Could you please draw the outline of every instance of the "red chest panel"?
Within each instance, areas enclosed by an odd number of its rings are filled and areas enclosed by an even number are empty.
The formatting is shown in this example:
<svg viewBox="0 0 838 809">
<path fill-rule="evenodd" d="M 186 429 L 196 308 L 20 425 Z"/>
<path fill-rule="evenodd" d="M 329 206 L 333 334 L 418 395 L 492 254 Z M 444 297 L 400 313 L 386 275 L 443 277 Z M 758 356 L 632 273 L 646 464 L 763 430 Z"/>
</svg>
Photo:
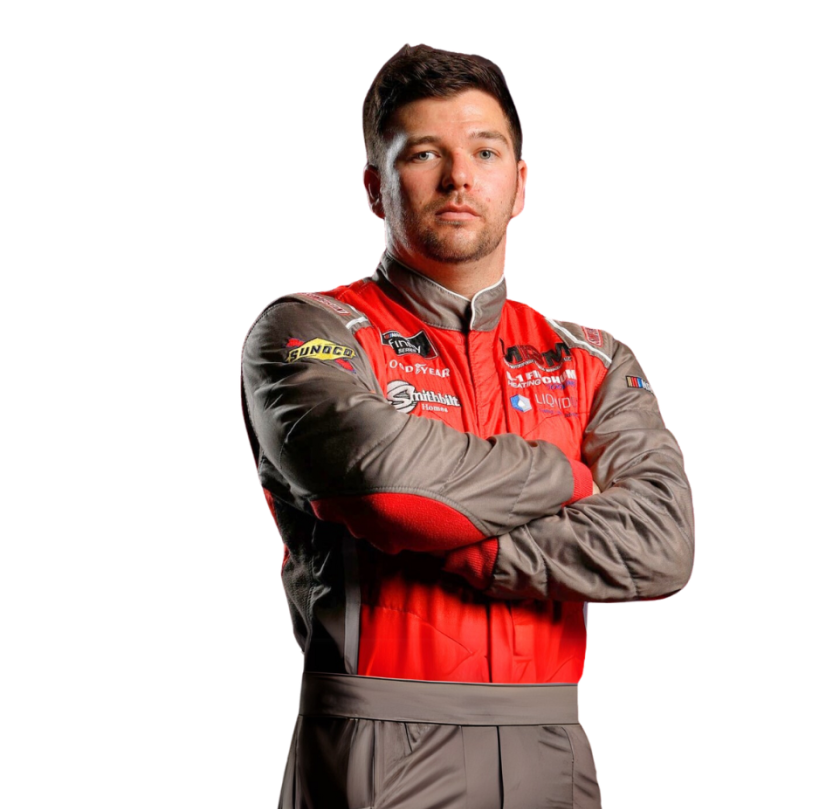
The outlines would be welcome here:
<svg viewBox="0 0 838 809">
<path fill-rule="evenodd" d="M 602 370 L 587 352 L 569 347 L 545 318 L 524 305 L 507 301 L 495 330 L 460 332 L 430 326 L 388 298 L 375 284 L 361 282 L 332 294 L 362 311 L 372 324 L 355 334 L 370 359 L 383 393 L 394 407 L 415 417 L 438 419 L 455 428 L 485 438 L 504 432 L 553 442 L 569 457 L 579 461 L 582 437 Z M 585 649 L 583 603 L 572 602 L 499 601 L 487 598 L 441 570 L 443 560 L 431 555 L 406 552 L 390 556 L 360 542 L 361 627 L 358 674 L 413 679 L 483 682 L 577 682 L 582 673 Z"/>
</svg>

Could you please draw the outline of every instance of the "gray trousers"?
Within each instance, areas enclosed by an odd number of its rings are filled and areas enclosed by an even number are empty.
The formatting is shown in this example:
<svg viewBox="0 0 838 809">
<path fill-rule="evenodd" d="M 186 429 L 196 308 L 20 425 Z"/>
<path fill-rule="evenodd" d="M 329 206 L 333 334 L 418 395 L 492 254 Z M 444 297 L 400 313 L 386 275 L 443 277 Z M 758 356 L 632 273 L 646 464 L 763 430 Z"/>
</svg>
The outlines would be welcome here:
<svg viewBox="0 0 838 809">
<path fill-rule="evenodd" d="M 278 809 L 531 809 L 601 809 L 593 759 L 587 737 L 577 719 L 576 685 L 518 685 L 433 682 L 308 673 L 304 674 L 300 708 Z"/>
</svg>

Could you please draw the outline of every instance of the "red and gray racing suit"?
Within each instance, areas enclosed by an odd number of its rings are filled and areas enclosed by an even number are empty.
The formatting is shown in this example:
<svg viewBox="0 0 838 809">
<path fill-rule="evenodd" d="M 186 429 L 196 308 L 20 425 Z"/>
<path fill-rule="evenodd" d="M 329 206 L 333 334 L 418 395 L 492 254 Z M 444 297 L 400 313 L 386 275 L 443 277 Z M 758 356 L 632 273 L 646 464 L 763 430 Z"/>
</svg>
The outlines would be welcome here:
<svg viewBox="0 0 838 809">
<path fill-rule="evenodd" d="M 328 292 L 295 294 L 279 299 L 265 310 L 249 332 L 242 359 L 245 418 L 263 489 L 286 547 L 282 575 L 306 672 L 329 676 L 413 681 L 483 684 L 576 684 L 582 674 L 585 651 L 585 603 L 653 599 L 676 593 L 689 579 L 694 551 L 690 492 L 677 442 L 664 427 L 653 392 L 631 351 L 605 332 L 548 319 L 522 304 L 507 300 L 503 281 L 467 300 L 385 255 L 374 276 Z M 290 806 L 315 806 L 329 802 L 292 772 L 293 787 L 283 788 Z M 390 776 L 377 772 L 355 801 L 360 806 L 403 805 L 382 800 Z M 410 726 L 432 724 L 405 722 L 406 755 L 416 757 Z M 364 747 L 356 716 L 347 750 Z M 331 727 L 308 736 L 323 739 L 349 732 Z M 398 782 L 415 789 L 400 757 Z M 599 805 L 583 796 L 567 805 Z M 328 712 L 310 721 L 330 722 Z M 591 496 L 593 479 L 603 492 Z"/>
</svg>

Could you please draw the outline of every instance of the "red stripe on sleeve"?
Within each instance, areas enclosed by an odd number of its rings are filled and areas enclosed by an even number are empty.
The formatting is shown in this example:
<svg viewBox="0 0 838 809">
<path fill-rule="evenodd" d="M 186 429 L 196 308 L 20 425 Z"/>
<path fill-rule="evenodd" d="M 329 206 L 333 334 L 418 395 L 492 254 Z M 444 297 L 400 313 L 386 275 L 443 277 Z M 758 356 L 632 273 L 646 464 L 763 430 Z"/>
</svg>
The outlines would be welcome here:
<svg viewBox="0 0 838 809">
<path fill-rule="evenodd" d="M 568 502 L 571 503 L 585 497 L 591 496 L 593 489 L 593 481 L 590 469 L 584 464 L 578 461 L 570 460 L 574 481 L 574 488 L 572 496 Z"/>
<path fill-rule="evenodd" d="M 319 499 L 311 503 L 315 515 L 322 520 L 344 524 L 353 536 L 365 539 L 384 552 L 396 554 L 404 549 L 423 552 L 448 550 L 482 540 L 484 536 L 467 517 L 448 505 L 420 495 L 397 493 L 379 493 L 370 495 L 339 497 Z"/>
<path fill-rule="evenodd" d="M 477 589 L 484 589 L 489 585 L 498 553 L 498 539 L 490 538 L 481 542 L 454 550 L 447 554 L 443 569 L 461 576 Z"/>
</svg>

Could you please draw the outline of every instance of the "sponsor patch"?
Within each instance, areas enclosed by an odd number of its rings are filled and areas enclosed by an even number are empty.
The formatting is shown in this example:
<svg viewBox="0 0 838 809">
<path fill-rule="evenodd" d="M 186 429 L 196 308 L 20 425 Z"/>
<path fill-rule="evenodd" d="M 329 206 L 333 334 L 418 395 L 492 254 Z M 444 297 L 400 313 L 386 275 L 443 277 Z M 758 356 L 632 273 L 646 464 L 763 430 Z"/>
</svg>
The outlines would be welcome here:
<svg viewBox="0 0 838 809">
<path fill-rule="evenodd" d="M 511 405 L 517 410 L 521 412 L 530 412 L 532 409 L 531 401 L 526 397 L 519 394 L 511 397 Z"/>
<path fill-rule="evenodd" d="M 521 374 L 513 375 L 510 371 L 506 370 L 507 385 L 516 389 L 544 386 L 552 390 L 563 390 L 567 388 L 576 386 L 576 370 L 569 369 L 559 374 L 544 374 L 536 370 Z"/>
<path fill-rule="evenodd" d="M 543 390 L 534 392 L 534 398 L 540 412 L 548 416 L 556 416 L 561 415 L 568 418 L 579 416 L 578 408 L 579 404 L 578 397 L 557 395 L 542 389 Z"/>
<path fill-rule="evenodd" d="M 298 293 L 301 295 L 310 298 L 331 309 L 341 316 L 351 316 L 352 312 L 347 309 L 328 297 L 317 293 Z"/>
<path fill-rule="evenodd" d="M 647 390 L 651 393 L 653 393 L 652 389 L 649 383 L 641 377 L 633 376 L 626 376 L 627 386 L 630 388 L 638 388 Z"/>
<path fill-rule="evenodd" d="M 460 401 L 456 396 L 449 394 L 444 394 L 433 391 L 419 390 L 413 385 L 403 380 L 392 380 L 387 387 L 387 401 L 400 412 L 409 413 L 413 411 L 419 403 L 424 403 L 427 410 L 447 412 L 448 407 L 461 407 Z"/>
<path fill-rule="evenodd" d="M 388 364 L 391 369 L 398 369 L 404 373 L 420 375 L 425 375 L 446 378 L 450 377 L 451 372 L 449 368 L 437 368 L 425 363 L 415 362 L 411 364 L 405 363 L 392 358 Z"/>
<path fill-rule="evenodd" d="M 529 344 L 515 345 L 505 350 L 504 359 L 508 366 L 512 368 L 519 368 L 533 364 L 545 372 L 571 359 L 571 351 L 563 341 L 557 341 L 552 349 L 541 351 Z"/>
<path fill-rule="evenodd" d="M 389 345 L 399 356 L 403 356 L 407 354 L 416 354 L 424 358 L 436 358 L 438 355 L 426 334 L 422 330 L 413 336 L 407 337 L 402 335 L 397 331 L 391 330 L 382 333 L 381 338 L 382 345 Z"/>
<path fill-rule="evenodd" d="M 582 330 L 587 341 L 594 346 L 601 347 L 603 346 L 603 339 L 600 330 L 588 328 L 583 326 Z"/>
<path fill-rule="evenodd" d="M 356 356 L 356 352 L 353 349 L 322 338 L 315 338 L 304 342 L 297 339 L 290 339 L 285 347 L 290 350 L 286 361 L 293 362 L 306 358 L 329 361 L 333 360 L 349 370 L 353 370 L 348 360 Z"/>
</svg>

